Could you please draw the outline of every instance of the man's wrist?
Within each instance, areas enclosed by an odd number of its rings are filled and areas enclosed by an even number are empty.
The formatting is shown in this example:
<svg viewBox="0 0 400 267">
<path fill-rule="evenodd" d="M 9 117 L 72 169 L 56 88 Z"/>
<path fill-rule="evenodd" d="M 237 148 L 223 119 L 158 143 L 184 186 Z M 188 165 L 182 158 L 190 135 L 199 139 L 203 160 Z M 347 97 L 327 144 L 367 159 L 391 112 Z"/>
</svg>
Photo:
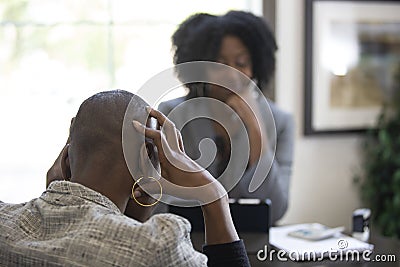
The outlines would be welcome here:
<svg viewBox="0 0 400 267">
<path fill-rule="evenodd" d="M 201 207 L 206 206 L 223 198 L 227 198 L 227 192 L 220 182 L 217 180 L 213 178 L 214 179 L 210 181 L 206 184 L 200 187 L 199 190 L 195 190 L 200 194 L 195 194 L 197 195 L 197 199 L 200 203 Z"/>
<path fill-rule="evenodd" d="M 237 233 L 233 224 L 232 218 L 230 213 L 228 197 L 226 195 L 221 198 L 215 201 L 208 204 L 203 205 L 202 208 L 204 218 L 206 235 L 206 239 L 205 241 L 207 245 L 217 244 L 228 243 L 239 240 Z"/>
</svg>

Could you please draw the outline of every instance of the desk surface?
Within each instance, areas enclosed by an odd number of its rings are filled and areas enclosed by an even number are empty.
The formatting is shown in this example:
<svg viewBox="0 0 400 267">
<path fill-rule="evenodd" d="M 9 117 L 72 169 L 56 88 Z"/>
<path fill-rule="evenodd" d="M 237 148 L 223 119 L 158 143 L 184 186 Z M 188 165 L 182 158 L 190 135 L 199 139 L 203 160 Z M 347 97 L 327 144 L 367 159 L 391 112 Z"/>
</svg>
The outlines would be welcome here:
<svg viewBox="0 0 400 267">
<path fill-rule="evenodd" d="M 334 261 L 326 260 L 314 262 L 306 262 L 280 261 L 275 257 L 272 262 L 268 259 L 265 261 L 261 261 L 257 259 L 257 251 L 264 248 L 267 239 L 259 234 L 248 233 L 246 234 L 240 234 L 241 238 L 245 241 L 246 249 L 248 253 L 251 264 L 254 267 L 260 266 L 285 267 L 319 266 L 333 266 L 337 267 L 346 266 L 379 267 L 400 267 L 400 241 L 381 237 L 378 235 L 372 235 L 371 238 L 370 243 L 374 244 L 374 251 L 370 258 L 374 260 L 375 256 L 381 257 L 383 255 L 387 256 L 389 255 L 393 255 L 397 258 L 395 262 L 382 262 L 370 261 L 372 262 L 359 261 L 351 262 L 338 260 Z M 204 242 L 204 233 L 192 233 L 191 235 L 193 244 L 196 249 L 200 251 Z"/>
</svg>

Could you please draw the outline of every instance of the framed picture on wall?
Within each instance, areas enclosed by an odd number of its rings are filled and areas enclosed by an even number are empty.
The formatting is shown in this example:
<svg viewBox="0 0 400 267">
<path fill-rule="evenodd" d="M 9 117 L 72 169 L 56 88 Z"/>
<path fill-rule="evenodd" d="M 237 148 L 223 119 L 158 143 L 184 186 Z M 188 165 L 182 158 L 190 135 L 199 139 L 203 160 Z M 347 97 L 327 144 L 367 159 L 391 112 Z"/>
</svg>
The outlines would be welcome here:
<svg viewBox="0 0 400 267">
<path fill-rule="evenodd" d="M 400 67 L 400 0 L 360 0 L 356 1 L 338 0 L 305 0 L 306 4 L 305 87 L 305 128 L 305 135 L 333 133 L 363 132 L 366 128 L 373 127 L 383 106 L 392 97 L 395 73 Z"/>
</svg>

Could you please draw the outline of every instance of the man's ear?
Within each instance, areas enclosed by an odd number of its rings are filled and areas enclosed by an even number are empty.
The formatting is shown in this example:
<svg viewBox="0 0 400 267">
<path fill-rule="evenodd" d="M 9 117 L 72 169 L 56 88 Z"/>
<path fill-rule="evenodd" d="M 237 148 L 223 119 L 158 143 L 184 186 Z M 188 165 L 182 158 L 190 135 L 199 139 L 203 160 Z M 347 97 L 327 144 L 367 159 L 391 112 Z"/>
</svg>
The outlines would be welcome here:
<svg viewBox="0 0 400 267">
<path fill-rule="evenodd" d="M 72 128 L 74 123 L 75 117 L 73 117 L 71 118 L 70 127 L 70 131 Z"/>
<path fill-rule="evenodd" d="M 70 137 L 72 128 L 73 128 L 75 118 L 74 116 L 71 120 L 71 121 L 69 129 L 69 133 L 68 137 L 67 144 L 70 143 Z"/>
<path fill-rule="evenodd" d="M 65 180 L 71 180 L 71 173 L 69 155 L 69 149 L 70 145 L 68 144 L 66 144 L 62 152 L 61 157 L 61 168 L 62 178 Z"/>
</svg>

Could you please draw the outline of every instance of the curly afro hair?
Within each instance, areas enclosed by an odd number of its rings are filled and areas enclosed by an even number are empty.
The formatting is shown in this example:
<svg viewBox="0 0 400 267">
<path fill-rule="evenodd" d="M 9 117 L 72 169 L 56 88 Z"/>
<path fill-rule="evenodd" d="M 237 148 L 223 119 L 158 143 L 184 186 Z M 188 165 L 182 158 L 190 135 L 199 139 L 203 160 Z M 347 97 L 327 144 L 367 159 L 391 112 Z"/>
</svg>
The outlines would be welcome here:
<svg viewBox="0 0 400 267">
<path fill-rule="evenodd" d="M 222 40 L 226 35 L 232 35 L 238 37 L 248 49 L 251 55 L 253 74 L 253 78 L 257 80 L 259 89 L 264 89 L 270 80 L 275 70 L 275 54 L 277 47 L 274 37 L 269 27 L 264 19 L 248 12 L 240 11 L 230 11 L 224 15 L 218 16 L 205 13 L 198 13 L 191 16 L 182 22 L 172 37 L 173 51 L 174 55 L 173 58 L 174 64 L 177 64 L 194 61 L 216 61 L 220 48 Z M 189 89 L 192 90 L 196 87 L 188 84 Z M 183 73 L 177 73 L 182 77 Z"/>
</svg>

